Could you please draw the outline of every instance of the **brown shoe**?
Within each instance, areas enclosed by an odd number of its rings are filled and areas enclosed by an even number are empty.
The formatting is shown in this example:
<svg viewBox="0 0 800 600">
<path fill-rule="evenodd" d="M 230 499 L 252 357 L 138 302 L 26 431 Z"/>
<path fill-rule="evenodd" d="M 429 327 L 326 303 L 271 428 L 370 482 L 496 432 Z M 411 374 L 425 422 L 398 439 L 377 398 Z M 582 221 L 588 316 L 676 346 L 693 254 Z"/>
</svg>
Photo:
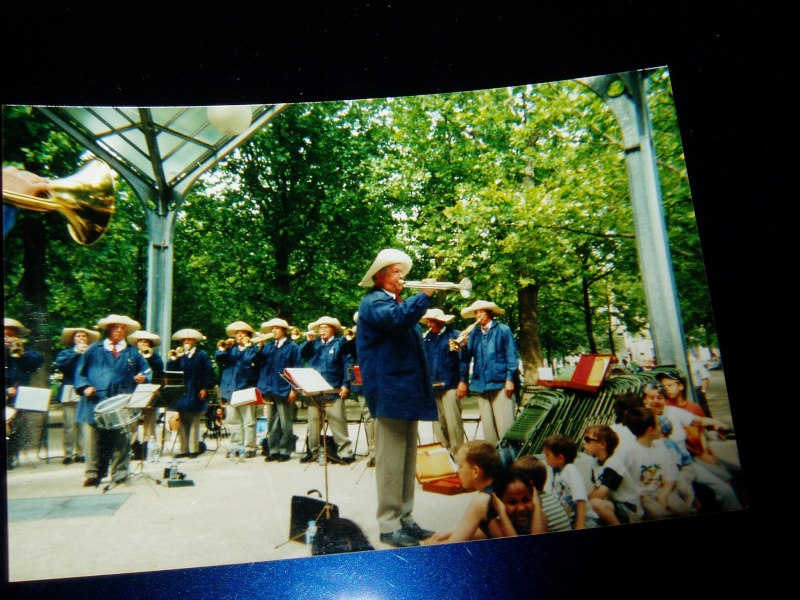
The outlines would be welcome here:
<svg viewBox="0 0 800 600">
<path fill-rule="evenodd" d="M 89 477 L 84 481 L 83 486 L 84 487 L 98 487 L 101 481 L 99 478 L 95 477 Z"/>
</svg>

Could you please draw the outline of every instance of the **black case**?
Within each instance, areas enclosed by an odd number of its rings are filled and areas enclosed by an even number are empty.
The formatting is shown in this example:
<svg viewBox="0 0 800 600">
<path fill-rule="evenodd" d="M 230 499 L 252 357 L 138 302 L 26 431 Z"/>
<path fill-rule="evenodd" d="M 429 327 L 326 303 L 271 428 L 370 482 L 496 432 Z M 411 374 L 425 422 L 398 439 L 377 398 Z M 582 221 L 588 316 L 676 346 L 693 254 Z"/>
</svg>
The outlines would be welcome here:
<svg viewBox="0 0 800 600">
<path fill-rule="evenodd" d="M 294 495 L 291 500 L 290 525 L 290 532 L 289 536 L 291 540 L 305 543 L 305 532 L 308 526 L 308 521 L 318 521 L 329 518 L 339 518 L 339 510 L 337 506 L 326 502 L 322 499 L 315 498 L 308 496 L 300 496 Z M 308 492 L 310 494 L 315 492 L 319 494 L 318 490 L 312 490 Z"/>
</svg>

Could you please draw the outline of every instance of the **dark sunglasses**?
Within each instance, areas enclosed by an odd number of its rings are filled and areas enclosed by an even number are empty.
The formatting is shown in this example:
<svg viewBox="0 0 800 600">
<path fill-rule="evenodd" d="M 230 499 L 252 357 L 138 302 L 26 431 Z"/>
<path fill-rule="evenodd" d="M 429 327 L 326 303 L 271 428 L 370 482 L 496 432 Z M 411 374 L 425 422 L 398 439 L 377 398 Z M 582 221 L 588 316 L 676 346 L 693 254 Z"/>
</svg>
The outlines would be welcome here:
<svg viewBox="0 0 800 600">
<path fill-rule="evenodd" d="M 588 436 L 584 436 L 583 440 L 585 444 L 586 443 L 595 442 L 599 442 L 599 440 Z"/>
</svg>

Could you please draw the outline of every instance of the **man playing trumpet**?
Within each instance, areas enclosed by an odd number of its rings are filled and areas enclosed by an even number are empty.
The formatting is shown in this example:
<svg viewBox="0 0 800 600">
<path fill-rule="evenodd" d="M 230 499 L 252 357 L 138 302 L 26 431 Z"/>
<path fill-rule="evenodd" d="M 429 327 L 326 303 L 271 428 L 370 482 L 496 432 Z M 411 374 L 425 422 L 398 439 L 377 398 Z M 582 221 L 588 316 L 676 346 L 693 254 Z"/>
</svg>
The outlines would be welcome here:
<svg viewBox="0 0 800 600">
<path fill-rule="evenodd" d="M 68 347 L 60 351 L 55 360 L 54 367 L 62 373 L 62 378 L 58 396 L 64 414 L 63 435 L 64 465 L 68 465 L 74 462 L 83 463 L 85 459 L 83 452 L 83 444 L 79 426 L 76 422 L 76 409 L 79 398 L 74 392 L 75 373 L 81 355 L 85 353 L 90 344 L 97 342 L 100 338 L 99 332 L 83 328 L 63 328 L 61 338 L 62 344 Z"/>
<path fill-rule="evenodd" d="M 241 450 L 246 458 L 255 458 L 257 449 L 256 438 L 257 419 L 254 405 L 248 404 L 236 407 L 229 405 L 233 392 L 255 387 L 258 380 L 258 371 L 253 364 L 259 349 L 258 345 L 251 343 L 250 339 L 254 332 L 253 327 L 243 321 L 236 321 L 226 326 L 226 332 L 229 338 L 219 343 L 214 358 L 220 369 L 220 378 L 219 391 L 220 399 L 226 403 L 226 422 L 231 430 L 231 449 L 228 456 L 237 456 Z"/>
<path fill-rule="evenodd" d="M 151 380 L 158 382 L 162 381 L 164 376 L 164 362 L 161 356 L 154 352 L 154 348 L 162 344 L 159 335 L 143 330 L 138 330 L 127 337 L 127 342 L 136 347 L 151 369 Z M 153 437 L 157 437 L 156 432 L 157 413 L 160 409 L 148 407 L 143 410 L 141 423 L 143 432 L 142 442 L 146 441 Z M 138 440 L 139 426 L 135 423 L 132 427 L 132 441 L 135 446 Z M 142 446 L 138 446 L 141 453 Z"/>
</svg>

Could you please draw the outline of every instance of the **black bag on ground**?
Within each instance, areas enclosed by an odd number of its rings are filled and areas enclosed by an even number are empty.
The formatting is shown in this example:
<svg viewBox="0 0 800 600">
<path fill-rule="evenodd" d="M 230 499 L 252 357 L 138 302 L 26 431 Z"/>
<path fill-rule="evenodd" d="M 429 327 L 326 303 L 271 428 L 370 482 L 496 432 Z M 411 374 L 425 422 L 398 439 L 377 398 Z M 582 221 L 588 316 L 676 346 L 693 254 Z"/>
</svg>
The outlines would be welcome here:
<svg viewBox="0 0 800 600">
<path fill-rule="evenodd" d="M 315 493 L 320 495 L 319 499 L 308 496 L 293 496 L 291 500 L 290 525 L 290 532 L 289 536 L 291 540 L 305 543 L 305 534 L 309 521 L 318 521 L 330 518 L 339 518 L 339 511 L 338 506 L 328 503 L 326 508 L 326 502 L 321 498 L 321 493 L 317 490 L 310 490 L 308 494 Z"/>
</svg>

